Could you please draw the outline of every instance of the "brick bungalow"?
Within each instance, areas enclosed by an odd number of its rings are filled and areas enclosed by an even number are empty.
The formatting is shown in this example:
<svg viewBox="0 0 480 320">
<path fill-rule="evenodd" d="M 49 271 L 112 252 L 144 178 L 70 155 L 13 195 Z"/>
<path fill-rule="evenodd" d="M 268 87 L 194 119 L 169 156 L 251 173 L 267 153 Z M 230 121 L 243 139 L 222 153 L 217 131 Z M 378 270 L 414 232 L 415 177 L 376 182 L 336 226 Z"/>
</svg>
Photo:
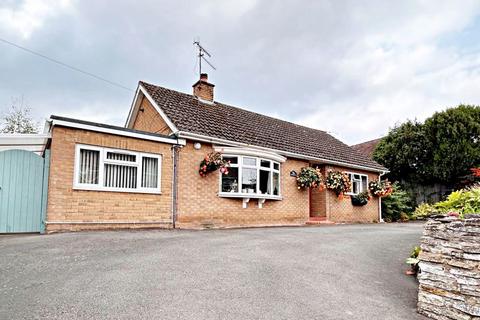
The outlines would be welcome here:
<svg viewBox="0 0 480 320">
<path fill-rule="evenodd" d="M 203 74 L 193 86 L 193 94 L 182 93 L 143 82 L 139 84 L 124 128 L 56 116 L 49 120 L 46 129 L 52 136 L 48 146 L 51 152 L 46 223 L 46 231 L 125 228 L 167 227 L 190 228 L 297 225 L 306 224 L 311 218 L 336 222 L 375 222 L 381 220 L 380 201 L 375 197 L 364 206 L 353 206 L 347 196 L 340 201 L 332 191 L 298 190 L 296 183 L 295 173 L 305 166 L 318 166 L 324 174 L 329 169 L 347 171 L 352 181 L 351 195 L 366 190 L 368 181 L 379 179 L 386 169 L 323 131 L 309 128 L 214 101 L 214 85 L 209 83 L 207 75 Z M 202 178 L 198 172 L 199 162 L 211 151 L 218 151 L 231 162 L 230 173 L 226 175 L 216 172 Z"/>
</svg>

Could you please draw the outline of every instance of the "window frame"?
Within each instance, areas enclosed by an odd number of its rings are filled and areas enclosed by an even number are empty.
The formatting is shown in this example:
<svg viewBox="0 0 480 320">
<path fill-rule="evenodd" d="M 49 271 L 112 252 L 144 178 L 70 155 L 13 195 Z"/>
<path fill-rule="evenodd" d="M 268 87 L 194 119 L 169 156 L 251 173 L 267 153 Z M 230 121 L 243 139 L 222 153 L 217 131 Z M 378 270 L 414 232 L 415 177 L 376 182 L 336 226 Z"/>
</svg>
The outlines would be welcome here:
<svg viewBox="0 0 480 320">
<path fill-rule="evenodd" d="M 282 199 L 281 178 L 281 163 L 267 157 L 261 157 L 252 155 L 236 154 L 227 153 L 229 154 L 222 154 L 222 158 L 237 157 L 237 164 L 230 164 L 230 167 L 234 168 L 238 168 L 238 192 L 222 192 L 222 178 L 223 174 L 219 171 L 219 196 L 223 197 L 246 198 L 256 198 L 273 199 L 278 200 Z M 243 168 L 256 169 L 256 192 L 252 193 L 246 193 L 242 192 L 242 180 Z M 270 176 L 270 186 L 271 194 L 264 194 L 260 193 L 260 171 L 268 171 Z M 273 194 L 274 187 L 273 180 L 273 174 L 278 172 L 278 195 Z M 244 164 L 244 158 L 253 158 L 257 161 L 255 165 Z M 262 160 L 270 162 L 270 167 L 265 167 L 261 166 L 261 162 Z M 278 169 L 274 169 L 274 164 L 278 164 Z"/>
<path fill-rule="evenodd" d="M 139 193 L 156 194 L 161 194 L 162 161 L 163 155 L 120 149 L 83 144 L 75 144 L 74 169 L 73 190 L 79 190 L 102 191 L 109 192 Z M 104 171 L 106 163 L 107 164 L 137 167 L 136 184 L 137 188 L 120 188 L 104 187 Z M 98 184 L 88 184 L 79 182 L 80 162 L 80 149 L 96 151 L 99 151 L 99 169 Z M 154 158 L 158 160 L 158 175 L 157 188 L 145 188 L 141 187 L 141 180 L 143 168 L 143 164 L 142 163 L 143 157 Z M 113 159 L 107 159 L 107 152 L 120 153 L 130 155 L 135 155 L 137 161 L 133 162 Z"/>
<path fill-rule="evenodd" d="M 367 174 L 364 174 L 356 172 L 347 172 L 349 171 L 345 172 L 349 177 L 351 183 L 351 187 L 350 191 L 345 194 L 348 195 L 357 195 L 362 192 L 367 191 L 368 189 L 369 178 Z M 358 193 L 354 193 L 353 190 L 353 179 L 350 177 L 354 175 L 359 175 L 360 177 L 360 189 Z M 363 189 L 362 178 L 362 177 L 366 177 L 366 183 L 367 189 L 365 190 Z"/>
</svg>

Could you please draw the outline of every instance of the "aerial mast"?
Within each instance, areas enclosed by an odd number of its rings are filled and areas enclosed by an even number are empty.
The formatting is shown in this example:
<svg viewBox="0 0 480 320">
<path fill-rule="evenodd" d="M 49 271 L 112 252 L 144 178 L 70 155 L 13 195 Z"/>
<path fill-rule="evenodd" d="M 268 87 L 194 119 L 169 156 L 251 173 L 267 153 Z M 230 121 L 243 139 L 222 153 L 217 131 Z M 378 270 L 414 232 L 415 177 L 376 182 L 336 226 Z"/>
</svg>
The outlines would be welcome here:
<svg viewBox="0 0 480 320">
<path fill-rule="evenodd" d="M 198 56 L 197 54 L 199 65 L 199 75 L 203 74 L 202 73 L 202 60 L 206 62 L 213 70 L 216 70 L 215 66 L 211 63 L 209 62 L 205 56 L 205 55 L 210 58 L 211 58 L 211 54 L 202 46 L 201 45 L 199 39 L 198 41 L 194 41 L 193 43 L 198 49 Z"/>
</svg>

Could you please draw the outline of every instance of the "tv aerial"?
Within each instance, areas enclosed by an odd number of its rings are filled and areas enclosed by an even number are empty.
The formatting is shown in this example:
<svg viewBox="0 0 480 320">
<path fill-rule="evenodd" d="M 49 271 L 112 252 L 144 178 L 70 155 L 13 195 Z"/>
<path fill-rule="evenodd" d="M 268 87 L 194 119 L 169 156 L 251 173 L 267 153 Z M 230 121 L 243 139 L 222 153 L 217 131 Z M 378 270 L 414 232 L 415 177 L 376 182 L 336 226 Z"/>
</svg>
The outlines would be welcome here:
<svg viewBox="0 0 480 320">
<path fill-rule="evenodd" d="M 211 58 L 211 54 L 203 47 L 201 45 L 199 40 L 195 41 L 192 43 L 197 46 L 198 50 L 198 56 L 197 54 L 199 65 L 199 73 L 201 76 L 202 72 L 202 60 L 208 64 L 213 70 L 216 70 L 216 67 L 211 63 L 208 60 L 205 56 L 205 55 L 210 58 Z"/>
</svg>

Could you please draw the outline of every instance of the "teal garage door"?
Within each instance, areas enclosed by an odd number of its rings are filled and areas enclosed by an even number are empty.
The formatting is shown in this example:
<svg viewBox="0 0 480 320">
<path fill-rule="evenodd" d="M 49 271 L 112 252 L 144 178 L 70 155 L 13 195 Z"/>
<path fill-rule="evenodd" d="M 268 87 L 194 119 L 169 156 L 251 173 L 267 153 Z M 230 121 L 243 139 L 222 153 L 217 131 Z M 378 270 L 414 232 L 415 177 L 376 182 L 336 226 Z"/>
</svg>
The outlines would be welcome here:
<svg viewBox="0 0 480 320">
<path fill-rule="evenodd" d="M 49 150 L 45 151 L 45 157 L 42 157 L 33 152 L 22 150 L 9 150 L 0 152 L 0 233 L 44 232 L 44 219 L 46 207 L 48 184 L 49 154 Z"/>
</svg>

